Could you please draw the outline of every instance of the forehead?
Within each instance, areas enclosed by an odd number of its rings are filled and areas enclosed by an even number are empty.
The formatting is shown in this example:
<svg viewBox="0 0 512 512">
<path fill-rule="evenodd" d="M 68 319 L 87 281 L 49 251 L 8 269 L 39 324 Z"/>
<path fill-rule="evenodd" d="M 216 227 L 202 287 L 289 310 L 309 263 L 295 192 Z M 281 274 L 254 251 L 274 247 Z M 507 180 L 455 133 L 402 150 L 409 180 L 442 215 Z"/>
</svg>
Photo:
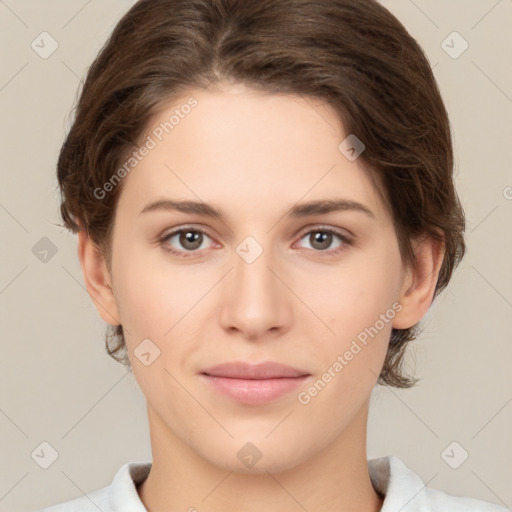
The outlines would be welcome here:
<svg viewBox="0 0 512 512">
<path fill-rule="evenodd" d="M 347 137 L 341 120 L 332 107 L 313 98 L 291 95 L 265 93 L 241 86 L 226 85 L 204 90 L 192 90 L 168 103 L 151 119 L 140 142 L 152 147 L 125 179 L 123 197 L 140 206 L 152 200 L 166 197 L 199 200 L 220 205 L 231 205 L 242 214 L 246 209 L 252 213 L 259 208 L 259 215 L 263 214 L 262 209 L 281 208 L 284 202 L 289 207 L 303 198 L 309 200 L 343 197 L 369 205 L 375 211 L 381 208 L 373 183 L 361 159 L 350 161 L 340 149 L 340 145 Z"/>
</svg>

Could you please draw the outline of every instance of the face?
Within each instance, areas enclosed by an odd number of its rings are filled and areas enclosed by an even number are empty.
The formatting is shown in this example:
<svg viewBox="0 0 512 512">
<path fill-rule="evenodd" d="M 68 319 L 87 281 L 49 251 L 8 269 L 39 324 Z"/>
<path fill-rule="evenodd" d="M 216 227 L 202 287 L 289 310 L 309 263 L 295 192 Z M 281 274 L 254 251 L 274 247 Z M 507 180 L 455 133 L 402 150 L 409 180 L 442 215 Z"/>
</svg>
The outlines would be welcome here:
<svg viewBox="0 0 512 512">
<path fill-rule="evenodd" d="M 351 161 L 337 148 L 347 136 L 334 110 L 313 100 L 292 96 L 266 94 L 227 85 L 216 90 L 192 91 L 153 118 L 146 134 L 149 151 L 125 178 L 115 217 L 112 244 L 112 285 L 117 313 L 123 327 L 134 374 L 148 402 L 151 426 L 170 442 L 180 442 L 214 465 L 237 471 L 249 470 L 239 452 L 242 447 L 250 454 L 263 454 L 255 470 L 284 470 L 305 461 L 343 437 L 360 418 L 383 364 L 391 331 L 397 320 L 406 277 L 391 219 L 359 159 Z M 171 130 L 162 130 L 177 108 L 181 113 Z M 191 96 L 196 100 L 194 108 L 181 108 Z M 286 365 L 287 369 L 277 366 L 254 366 L 264 362 Z M 338 207 L 344 200 L 360 208 Z M 204 209 L 190 208 L 191 201 L 202 204 Z M 222 368 L 213 368 L 226 363 L 245 363 Z M 175 205 L 187 201 L 189 208 Z"/>
</svg>

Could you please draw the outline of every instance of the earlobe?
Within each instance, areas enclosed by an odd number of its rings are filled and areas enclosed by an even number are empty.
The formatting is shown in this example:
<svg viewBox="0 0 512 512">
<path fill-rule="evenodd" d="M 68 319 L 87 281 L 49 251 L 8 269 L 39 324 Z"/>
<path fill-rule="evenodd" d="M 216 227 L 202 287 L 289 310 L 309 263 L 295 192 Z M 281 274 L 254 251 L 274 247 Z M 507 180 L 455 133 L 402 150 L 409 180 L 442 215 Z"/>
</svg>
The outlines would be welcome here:
<svg viewBox="0 0 512 512">
<path fill-rule="evenodd" d="M 444 257 L 444 243 L 431 237 L 426 237 L 416 244 L 415 251 L 417 262 L 416 267 L 409 270 L 403 284 L 399 301 L 403 308 L 396 315 L 392 324 L 393 328 L 400 329 L 406 329 L 411 327 L 420 321 L 424 316 L 428 310 L 432 302 L 441 267 Z"/>
<path fill-rule="evenodd" d="M 105 259 L 101 251 L 91 239 L 86 230 L 82 229 L 78 234 L 78 255 L 84 278 L 86 288 L 98 312 L 103 320 L 110 325 L 120 325 L 120 319 L 116 302 L 113 292 L 111 277 L 108 271 Z"/>
</svg>

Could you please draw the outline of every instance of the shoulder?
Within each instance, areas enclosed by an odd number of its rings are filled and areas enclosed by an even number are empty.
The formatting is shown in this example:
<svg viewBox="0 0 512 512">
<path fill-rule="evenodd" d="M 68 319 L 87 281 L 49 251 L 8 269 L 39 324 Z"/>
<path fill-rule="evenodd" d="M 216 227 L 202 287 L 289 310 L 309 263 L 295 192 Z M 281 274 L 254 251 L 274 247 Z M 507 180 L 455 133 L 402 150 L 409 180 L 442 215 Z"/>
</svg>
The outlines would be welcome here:
<svg viewBox="0 0 512 512">
<path fill-rule="evenodd" d="M 455 496 L 446 493 L 442 491 L 426 487 L 421 478 L 404 464 L 398 457 L 390 456 L 377 459 L 370 459 L 368 463 L 369 471 L 373 486 L 384 498 L 383 506 L 381 512 L 394 512 L 398 510 L 403 512 L 510 512 L 506 507 L 474 498 Z"/>
<path fill-rule="evenodd" d="M 36 511 L 37 512 L 119 512 L 126 510 L 130 510 L 130 512 L 147 512 L 139 498 L 137 490 L 137 486 L 148 476 L 152 463 L 148 461 L 142 462 L 132 462 L 124 464 L 116 473 L 110 485 L 71 500 L 53 505 Z"/>
<path fill-rule="evenodd" d="M 478 499 L 467 497 L 460 497 L 447 494 L 444 492 L 434 489 L 426 488 L 426 498 L 430 508 L 427 510 L 438 511 L 448 510 L 455 512 L 509 512 L 509 509 L 503 506 Z"/>
</svg>

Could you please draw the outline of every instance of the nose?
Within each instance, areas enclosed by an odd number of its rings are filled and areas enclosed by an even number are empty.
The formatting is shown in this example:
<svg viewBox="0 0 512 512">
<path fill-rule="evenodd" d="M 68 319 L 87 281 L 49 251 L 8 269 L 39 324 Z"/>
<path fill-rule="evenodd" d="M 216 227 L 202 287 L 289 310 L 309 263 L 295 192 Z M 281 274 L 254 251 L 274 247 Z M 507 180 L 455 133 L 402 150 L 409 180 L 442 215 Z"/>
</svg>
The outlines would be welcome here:
<svg viewBox="0 0 512 512">
<path fill-rule="evenodd" d="M 245 257 L 242 251 L 233 255 L 233 268 L 223 281 L 223 287 L 221 291 L 220 320 L 222 328 L 231 334 L 236 333 L 247 340 L 256 341 L 261 340 L 270 336 L 277 337 L 290 329 L 292 318 L 292 305 L 293 295 L 283 282 L 287 281 L 285 272 L 281 270 L 282 266 L 273 258 L 270 250 L 263 249 L 262 253 L 253 261 Z"/>
</svg>

